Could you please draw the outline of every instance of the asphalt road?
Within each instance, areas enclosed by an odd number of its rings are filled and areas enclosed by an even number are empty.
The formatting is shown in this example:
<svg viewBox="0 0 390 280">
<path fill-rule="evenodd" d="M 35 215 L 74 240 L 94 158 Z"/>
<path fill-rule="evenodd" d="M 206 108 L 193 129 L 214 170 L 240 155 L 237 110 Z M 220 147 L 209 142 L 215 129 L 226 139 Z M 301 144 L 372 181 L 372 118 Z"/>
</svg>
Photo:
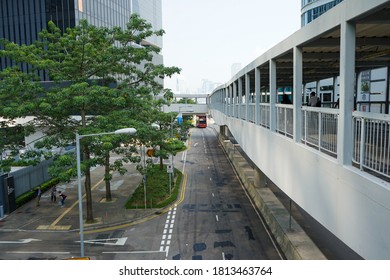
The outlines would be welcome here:
<svg viewBox="0 0 390 280">
<path fill-rule="evenodd" d="M 175 159 L 175 167 L 186 173 L 185 193 L 184 200 L 164 214 L 142 224 L 116 232 L 117 235 L 127 239 L 126 245 L 119 247 L 105 245 L 101 255 L 102 259 L 134 259 L 159 260 L 163 259 L 176 260 L 220 260 L 224 259 L 241 260 L 256 260 L 281 259 L 280 255 L 247 196 L 218 142 L 215 132 L 210 128 L 204 129 L 193 129 L 189 149 L 184 153 L 177 155 Z M 112 238 L 112 232 L 108 232 L 89 237 L 93 239 L 107 239 Z M 95 244 L 88 248 L 91 255 L 91 249 Z"/>
<path fill-rule="evenodd" d="M 237 260 L 276 260 L 282 258 L 262 222 L 258 213 L 254 208 L 241 185 L 233 169 L 219 144 L 214 130 L 209 127 L 205 129 L 193 129 L 189 143 L 189 149 L 175 157 L 174 166 L 185 173 L 184 195 L 181 200 L 168 211 L 145 221 L 131 226 L 110 228 L 103 231 L 86 231 L 84 236 L 85 244 L 85 255 L 92 259 L 111 260 L 218 260 L 226 259 Z M 51 259 L 62 259 L 78 256 L 80 249 L 79 236 L 77 232 L 57 232 L 53 231 L 43 232 L 20 232 L 2 232 L 0 259 L 36 259 L 34 252 L 39 252 L 38 256 Z M 14 241 L 8 244 L 5 240 L 19 240 L 21 246 Z"/>
</svg>

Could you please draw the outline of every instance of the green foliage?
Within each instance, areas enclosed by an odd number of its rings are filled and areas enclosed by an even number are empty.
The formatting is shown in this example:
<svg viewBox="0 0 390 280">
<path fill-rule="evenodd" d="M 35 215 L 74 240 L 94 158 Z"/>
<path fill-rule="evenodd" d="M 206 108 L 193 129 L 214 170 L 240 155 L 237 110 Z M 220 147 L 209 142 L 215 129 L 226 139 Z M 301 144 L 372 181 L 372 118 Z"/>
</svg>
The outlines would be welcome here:
<svg viewBox="0 0 390 280">
<path fill-rule="evenodd" d="M 162 208 L 168 205 L 177 199 L 177 198 L 182 180 L 182 174 L 179 170 L 175 169 L 175 175 L 174 184 L 172 187 L 172 192 L 170 195 L 169 179 L 168 174 L 165 167 L 162 171 L 157 165 L 156 165 L 148 170 L 146 184 L 146 194 L 147 208 Z M 134 192 L 127 202 L 125 206 L 128 209 L 144 208 L 144 186 L 142 182 L 138 188 Z"/>
<path fill-rule="evenodd" d="M 194 99 L 190 98 L 183 98 L 179 100 L 175 103 L 180 104 L 197 104 Z"/>
<path fill-rule="evenodd" d="M 70 154 L 66 154 L 64 155 L 56 156 L 53 162 L 49 167 L 48 173 L 52 176 L 56 176 L 60 181 L 64 182 L 68 182 L 73 178 L 77 176 L 77 171 L 75 155 Z M 85 163 L 84 161 L 81 165 L 81 169 L 85 170 Z"/>
<path fill-rule="evenodd" d="M 153 63 L 153 57 L 161 52 L 160 48 L 152 46 L 139 47 L 140 43 L 152 36 L 163 36 L 164 30 L 152 31 L 152 25 L 133 13 L 125 29 L 97 27 L 82 19 L 78 25 L 63 32 L 53 22 L 49 22 L 47 30 L 40 31 L 39 40 L 28 46 L 16 44 L 5 40 L 0 40 L 0 57 L 7 57 L 14 61 L 17 66 L 0 71 L 0 116 L 10 120 L 20 117 L 35 116 L 34 120 L 29 123 L 29 127 L 24 127 L 26 134 L 33 132 L 35 128 L 44 128 L 47 137 L 40 142 L 35 146 L 48 149 L 52 147 L 65 147 L 74 142 L 76 132 L 81 135 L 113 131 L 125 127 L 133 127 L 140 131 L 154 122 L 154 114 L 160 107 L 163 102 L 154 98 L 158 94 L 164 94 L 168 97 L 172 95 L 171 91 L 163 89 L 162 79 L 180 72 L 178 67 L 167 67 Z M 82 161 L 82 171 L 86 175 L 87 213 L 87 221 L 92 219 L 92 210 L 90 178 L 90 167 L 99 164 L 108 165 L 107 155 L 110 150 L 120 149 L 122 143 L 134 145 L 136 141 L 130 137 L 125 138 L 103 137 L 89 137 L 81 139 Z M 66 155 L 56 157 L 50 172 L 66 182 L 75 174 L 74 158 Z M 44 70 L 54 83 L 43 89 L 35 70 Z M 137 141 L 150 145 L 154 140 L 155 134 L 150 136 L 145 132 Z M 125 171 L 118 161 L 105 170 Z M 23 73 L 18 67 L 27 63 L 30 68 L 29 74 Z M 123 160 L 134 157 L 129 153 Z M 106 171 L 105 178 L 111 179 Z"/>
</svg>

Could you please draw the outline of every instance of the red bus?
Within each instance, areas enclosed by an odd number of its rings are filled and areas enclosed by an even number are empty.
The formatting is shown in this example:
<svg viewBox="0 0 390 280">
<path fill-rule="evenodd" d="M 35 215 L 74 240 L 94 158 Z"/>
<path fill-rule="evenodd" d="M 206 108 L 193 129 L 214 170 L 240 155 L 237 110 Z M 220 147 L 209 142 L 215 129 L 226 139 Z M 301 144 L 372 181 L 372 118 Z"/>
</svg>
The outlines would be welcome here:
<svg viewBox="0 0 390 280">
<path fill-rule="evenodd" d="M 199 128 L 206 128 L 207 126 L 207 118 L 205 114 L 201 114 L 203 115 L 197 115 L 196 118 L 196 126 Z"/>
</svg>

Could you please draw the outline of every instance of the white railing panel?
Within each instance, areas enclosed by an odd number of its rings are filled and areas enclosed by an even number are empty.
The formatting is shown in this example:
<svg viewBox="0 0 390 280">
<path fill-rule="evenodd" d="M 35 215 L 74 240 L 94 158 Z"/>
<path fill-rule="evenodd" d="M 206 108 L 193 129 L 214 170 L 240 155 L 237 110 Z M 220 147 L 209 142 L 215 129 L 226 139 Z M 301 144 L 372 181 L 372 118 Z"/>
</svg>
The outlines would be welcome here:
<svg viewBox="0 0 390 280">
<path fill-rule="evenodd" d="M 291 138 L 293 138 L 293 106 L 291 105 L 286 105 L 278 104 L 276 105 L 277 115 L 277 120 L 276 125 L 277 123 L 276 131 L 281 134 L 282 134 Z"/>
<path fill-rule="evenodd" d="M 311 147 L 315 148 L 332 156 L 337 157 L 337 140 L 338 118 L 338 110 L 334 109 L 325 108 L 321 108 L 303 107 L 302 110 L 302 142 L 307 145 Z"/>
<path fill-rule="evenodd" d="M 390 115 L 374 114 L 368 114 L 361 112 L 354 112 L 353 117 L 354 137 L 353 162 L 360 167 L 361 170 L 371 171 L 387 178 L 390 178 L 390 141 L 389 137 L 390 129 Z"/>
</svg>

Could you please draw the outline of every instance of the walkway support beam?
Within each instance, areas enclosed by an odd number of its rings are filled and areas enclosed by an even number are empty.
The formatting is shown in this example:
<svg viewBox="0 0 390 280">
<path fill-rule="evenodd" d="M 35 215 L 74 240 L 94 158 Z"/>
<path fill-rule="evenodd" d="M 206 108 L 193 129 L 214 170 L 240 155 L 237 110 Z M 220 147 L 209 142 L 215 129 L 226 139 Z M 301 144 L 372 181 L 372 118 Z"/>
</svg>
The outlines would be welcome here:
<svg viewBox="0 0 390 280">
<path fill-rule="evenodd" d="M 340 110 L 338 130 L 338 151 L 337 151 L 339 163 L 343 165 L 351 165 L 352 163 L 353 148 L 351 144 L 353 141 L 353 133 L 352 129 L 353 125 L 352 114 L 354 107 L 355 79 L 355 71 L 356 31 L 356 27 L 354 23 L 346 22 L 341 23 L 340 60 L 340 97 L 339 106 Z"/>
<path fill-rule="evenodd" d="M 276 61 L 272 59 L 269 63 L 270 64 L 269 71 L 270 71 L 269 76 L 270 86 L 269 84 L 270 98 L 270 130 L 274 132 L 276 131 L 276 106 L 275 106 L 277 102 L 277 90 L 276 73 L 277 75 L 276 68 Z"/>
<path fill-rule="evenodd" d="M 301 142 L 302 128 L 302 109 L 301 111 L 302 103 L 303 81 L 303 58 L 302 49 L 296 46 L 293 51 L 293 63 L 294 67 L 293 84 L 293 102 L 294 106 L 293 115 L 294 120 L 293 125 L 293 130 L 294 140 L 297 144 Z"/>
</svg>

